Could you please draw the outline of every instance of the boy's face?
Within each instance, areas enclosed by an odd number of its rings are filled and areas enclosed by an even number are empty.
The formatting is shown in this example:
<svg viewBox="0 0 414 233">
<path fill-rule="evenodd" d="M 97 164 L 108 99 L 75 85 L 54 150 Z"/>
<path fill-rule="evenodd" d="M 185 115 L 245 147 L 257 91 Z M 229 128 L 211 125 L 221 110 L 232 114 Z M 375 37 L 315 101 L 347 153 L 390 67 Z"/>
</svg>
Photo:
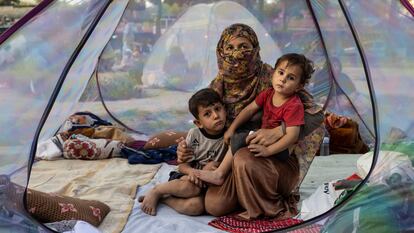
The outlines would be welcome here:
<svg viewBox="0 0 414 233">
<path fill-rule="evenodd" d="M 198 126 L 196 127 L 202 128 L 208 133 L 213 135 L 221 133 L 225 126 L 226 120 L 226 112 L 224 106 L 220 103 L 216 103 L 214 104 L 206 107 L 202 106 L 198 106 L 198 112 L 199 119 L 194 120 L 194 123 Z"/>
<path fill-rule="evenodd" d="M 299 66 L 295 65 L 289 65 L 288 67 L 288 61 L 282 61 L 276 68 L 276 69 L 272 77 L 272 85 L 275 91 L 285 96 L 289 96 L 294 94 L 295 93 L 299 90 L 303 88 L 303 84 L 301 82 L 302 69 Z"/>
</svg>

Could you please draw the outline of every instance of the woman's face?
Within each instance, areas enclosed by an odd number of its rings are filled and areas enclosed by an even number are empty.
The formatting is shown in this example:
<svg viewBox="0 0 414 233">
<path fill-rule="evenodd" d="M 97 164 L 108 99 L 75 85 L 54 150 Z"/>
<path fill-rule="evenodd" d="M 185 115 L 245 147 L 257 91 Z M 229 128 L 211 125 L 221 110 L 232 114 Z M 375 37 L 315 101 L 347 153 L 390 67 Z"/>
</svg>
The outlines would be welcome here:
<svg viewBox="0 0 414 233">
<path fill-rule="evenodd" d="M 239 52 L 249 51 L 253 50 L 253 46 L 251 42 L 247 39 L 242 37 L 235 37 L 237 38 L 230 39 L 224 46 L 223 51 L 225 55 L 230 55 L 234 54 L 236 56 L 238 55 L 233 53 L 236 53 L 234 52 L 241 51 Z"/>
<path fill-rule="evenodd" d="M 242 37 L 234 37 L 225 42 L 222 48 L 222 55 L 225 61 L 230 65 L 225 68 L 231 73 L 234 74 L 244 75 L 252 68 L 249 66 L 255 59 L 255 51 L 252 44 L 249 39 Z"/>
</svg>

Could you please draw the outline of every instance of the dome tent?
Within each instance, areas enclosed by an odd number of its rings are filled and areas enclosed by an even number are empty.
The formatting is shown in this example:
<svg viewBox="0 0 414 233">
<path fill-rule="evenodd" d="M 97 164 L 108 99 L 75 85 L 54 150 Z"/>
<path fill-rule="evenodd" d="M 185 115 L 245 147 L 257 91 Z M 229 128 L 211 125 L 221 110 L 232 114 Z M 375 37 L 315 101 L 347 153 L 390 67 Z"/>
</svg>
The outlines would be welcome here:
<svg viewBox="0 0 414 233">
<path fill-rule="evenodd" d="M 19 185 L 26 186 L 28 180 L 37 142 L 53 135 L 67 116 L 79 109 L 103 113 L 100 103 L 96 98 L 94 76 L 98 76 L 103 98 L 109 110 L 119 119 L 130 127 L 149 134 L 169 128 L 186 129 L 190 127 L 186 104 L 191 92 L 207 83 L 203 82 L 193 89 L 177 90 L 177 86 L 165 86 L 149 82 L 144 76 L 150 66 L 147 62 L 151 59 L 161 62 L 161 57 L 151 58 L 157 51 L 157 46 L 169 32 L 186 37 L 186 29 L 175 29 L 180 20 L 169 26 L 169 17 L 159 18 L 166 26 L 164 34 L 159 38 L 163 26 L 155 24 L 152 32 L 147 20 L 139 17 L 147 12 L 149 16 L 157 11 L 151 5 L 143 11 L 127 1 L 73 1 L 69 0 L 53 1 L 46 0 L 0 37 L 0 77 L 2 114 L 0 121 L 3 131 L 0 137 L 0 175 L 10 176 L 20 169 L 27 170 L 28 178 Z M 265 29 L 255 28 L 260 39 L 271 36 L 270 41 L 274 41 L 274 52 L 265 60 L 272 64 L 281 53 L 292 52 L 304 53 L 315 62 L 319 69 L 330 64 L 332 58 L 337 57 L 342 63 L 342 70 L 349 75 L 356 89 L 353 93 L 329 71 L 322 78 L 327 87 L 316 93 L 318 85 L 310 85 L 310 89 L 327 109 L 342 114 L 350 115 L 364 126 L 369 134 L 375 138 L 375 154 L 390 141 L 390 130 L 397 128 L 405 132 L 404 142 L 391 145 L 394 150 L 402 149 L 400 145 L 411 145 L 413 122 L 412 102 L 413 95 L 410 89 L 414 46 L 408 42 L 413 36 L 413 17 L 403 4 L 385 2 L 333 1 L 278 1 L 283 17 L 271 12 L 266 16 L 264 8 L 245 5 L 258 18 Z M 131 57 L 136 65 L 120 69 L 105 64 L 116 64 L 123 56 L 117 49 L 116 36 L 124 29 L 125 21 L 123 16 L 128 10 L 135 11 L 131 18 L 139 22 L 140 31 L 135 33 L 138 57 Z M 353 225 L 352 221 L 342 217 L 344 213 L 356 211 L 359 207 L 388 205 L 387 198 L 392 192 L 370 192 L 372 200 L 380 200 L 384 203 L 364 201 L 353 203 L 352 196 L 327 214 L 309 222 L 322 221 L 329 218 L 326 224 L 336 225 L 335 219 L 346 225 Z M 14 209 L 15 215 L 0 215 L 1 226 L 38 231 L 39 224 L 23 209 Z M 214 50 L 221 29 L 232 23 L 240 22 L 236 16 L 221 23 L 213 35 L 203 42 L 195 39 L 193 43 L 208 44 L 199 50 L 194 49 L 195 57 L 204 57 Z M 203 80 L 213 79 L 214 57 L 210 57 L 209 64 L 201 63 Z M 393 226 L 399 231 L 413 229 L 412 223 L 398 221 Z M 2 193 L 0 204 L 12 209 L 7 203 L 10 199 Z M 145 52 L 144 45 L 151 44 L 152 39 L 157 41 L 152 49 Z M 225 15 L 232 11 L 233 7 L 220 9 Z M 213 8 L 225 4 L 219 1 L 207 7 Z M 190 54 L 182 53 L 187 61 L 193 60 Z M 408 203 L 413 203 L 413 197 L 408 195 Z M 262 53 L 268 48 L 262 44 Z M 19 200 L 24 203 L 23 194 Z"/>
<path fill-rule="evenodd" d="M 225 27 L 235 21 L 249 25 L 254 29 L 256 33 L 263 35 L 268 35 L 258 39 L 260 44 L 265 49 L 261 51 L 261 56 L 264 61 L 270 64 L 274 63 L 274 54 L 280 54 L 280 50 L 276 47 L 272 38 L 267 34 L 266 30 L 256 18 L 244 7 L 236 3 L 227 1 L 223 1 L 215 4 L 198 4 L 191 7 L 158 39 L 154 46 L 154 48 L 145 65 L 143 71 L 142 81 L 144 85 L 170 86 L 174 85 L 174 77 L 171 78 L 174 68 L 185 73 L 177 76 L 189 76 L 180 82 L 178 81 L 176 89 L 182 89 L 192 91 L 199 89 L 206 86 L 210 83 L 211 79 L 218 71 L 217 66 L 215 46 L 215 42 L 218 41 L 221 33 Z M 192 62 L 185 67 L 179 67 L 175 60 L 172 68 L 164 66 L 170 53 L 165 51 L 173 51 L 178 48 L 182 51 L 186 61 Z M 191 73 L 190 66 L 201 66 L 201 74 Z M 194 41 L 198 41 L 202 43 L 190 43 Z"/>
</svg>

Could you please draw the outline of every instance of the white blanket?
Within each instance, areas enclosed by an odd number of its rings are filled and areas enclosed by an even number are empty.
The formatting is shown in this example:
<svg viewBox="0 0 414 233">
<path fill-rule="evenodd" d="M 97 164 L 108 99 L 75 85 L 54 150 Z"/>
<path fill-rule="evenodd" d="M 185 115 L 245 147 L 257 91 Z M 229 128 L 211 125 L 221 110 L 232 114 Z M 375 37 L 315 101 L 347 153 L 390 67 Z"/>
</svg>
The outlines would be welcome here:
<svg viewBox="0 0 414 233">
<path fill-rule="evenodd" d="M 193 233 L 217 233 L 222 231 L 208 225 L 208 222 L 215 218 L 214 217 L 206 215 L 194 217 L 180 214 L 171 208 L 161 203 L 158 205 L 157 214 L 156 216 L 151 216 L 142 212 L 140 203 L 136 200 L 133 210 L 123 231 L 123 233 L 149 232 L 158 232 L 162 233 L 166 232 Z M 169 172 L 175 169 L 175 166 L 169 165 L 164 163 L 151 182 L 139 188 L 137 197 L 144 195 L 149 190 L 157 184 L 168 181 L 169 176 Z"/>
</svg>

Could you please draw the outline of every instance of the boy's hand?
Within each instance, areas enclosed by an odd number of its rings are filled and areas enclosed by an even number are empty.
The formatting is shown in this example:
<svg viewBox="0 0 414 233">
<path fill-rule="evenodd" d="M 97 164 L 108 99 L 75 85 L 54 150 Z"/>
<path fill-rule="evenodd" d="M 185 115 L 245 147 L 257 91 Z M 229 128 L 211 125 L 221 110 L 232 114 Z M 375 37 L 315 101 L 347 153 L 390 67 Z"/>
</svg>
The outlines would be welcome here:
<svg viewBox="0 0 414 233">
<path fill-rule="evenodd" d="M 230 145 L 230 140 L 231 138 L 234 134 L 235 133 L 233 129 L 232 131 L 230 128 L 224 133 L 224 142 L 228 145 Z"/>
<path fill-rule="evenodd" d="M 254 156 L 257 157 L 267 157 L 271 156 L 271 154 L 266 146 L 261 145 L 257 144 L 252 144 L 248 145 L 248 150 L 249 148 L 250 152 L 254 153 Z"/>
<path fill-rule="evenodd" d="M 180 163 L 184 163 L 192 159 L 194 155 L 192 148 L 187 147 L 186 141 L 184 140 L 180 142 L 177 147 L 177 162 Z"/>
</svg>

